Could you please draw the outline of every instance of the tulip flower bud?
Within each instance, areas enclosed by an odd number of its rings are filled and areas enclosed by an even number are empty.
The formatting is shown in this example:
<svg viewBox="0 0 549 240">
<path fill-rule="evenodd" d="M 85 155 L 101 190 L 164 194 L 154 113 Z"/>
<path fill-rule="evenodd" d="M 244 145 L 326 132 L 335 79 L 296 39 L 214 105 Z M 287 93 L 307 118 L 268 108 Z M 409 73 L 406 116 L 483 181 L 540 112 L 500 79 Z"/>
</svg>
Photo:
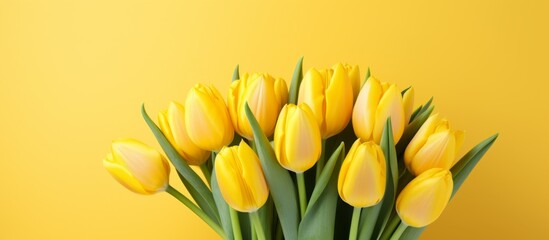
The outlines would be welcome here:
<svg viewBox="0 0 549 240">
<path fill-rule="evenodd" d="M 298 105 L 290 104 L 283 107 L 278 120 L 274 136 L 274 143 L 275 153 L 279 162 L 284 168 L 297 173 L 301 173 L 311 168 L 317 161 L 321 155 L 322 147 L 320 130 L 316 121 L 314 115 L 308 105 L 302 103 Z"/>
<path fill-rule="evenodd" d="M 338 191 L 341 198 L 349 204 L 355 207 L 366 207 L 378 204 L 384 196 L 386 184 L 386 162 L 385 157 L 380 146 L 371 141 L 364 142 L 360 139 L 357 139 L 350 150 L 342 164 L 338 179 Z"/>
<path fill-rule="evenodd" d="M 215 162 L 215 172 L 222 195 L 226 202 L 233 208 L 241 212 L 254 212 L 264 205 L 269 195 L 269 191 L 258 157 L 252 149 L 242 140 L 238 146 L 224 147 L 217 156 Z"/>
<path fill-rule="evenodd" d="M 168 187 L 168 183 L 170 167 L 166 159 L 156 150 L 138 141 L 130 139 L 125 139 L 112 142 L 111 151 L 103 162 L 104 166 L 116 180 L 130 190 L 137 193 L 148 195 L 163 191 Z"/>
<path fill-rule="evenodd" d="M 414 98 L 415 92 L 413 87 L 411 87 L 404 93 L 403 98 L 403 104 L 405 116 L 405 125 L 407 126 L 409 124 L 411 116 L 414 110 Z"/>
<path fill-rule="evenodd" d="M 267 74 L 251 74 L 253 75 L 244 74 L 240 79 L 232 82 L 230 89 L 228 100 L 228 106 L 233 126 L 240 135 L 248 139 L 253 139 L 253 133 L 247 117 L 245 113 L 245 106 L 247 102 L 251 110 L 258 122 L 265 135 L 269 137 L 273 134 L 278 114 L 283 105 L 288 101 L 288 87 L 283 79 L 275 79 Z"/>
<path fill-rule="evenodd" d="M 348 74 L 349 80 L 351 81 L 353 92 L 353 98 L 355 101 L 357 97 L 361 87 L 364 81 L 360 78 L 360 71 L 358 65 L 350 66 L 352 65 L 347 64 L 343 64 L 343 65 L 345 69 Z M 337 65 L 333 67 L 334 70 L 337 66 Z"/>
<path fill-rule="evenodd" d="M 221 95 L 213 85 L 209 87 L 201 84 L 197 84 L 190 90 L 185 103 L 185 124 L 188 135 L 192 142 L 200 148 L 207 150 L 214 151 L 220 150 L 224 146 L 230 144 L 234 136 L 234 131 L 226 105 Z"/>
<path fill-rule="evenodd" d="M 359 94 L 352 113 L 352 121 L 355 134 L 360 138 L 366 140 L 372 140 L 379 144 L 383 129 L 388 117 L 391 117 L 393 136 L 395 143 L 399 141 L 406 125 L 406 120 L 403 100 L 400 92 L 395 84 L 382 83 L 374 77 L 370 77 L 363 86 Z"/>
<path fill-rule="evenodd" d="M 439 168 L 434 168 L 424 172 L 411 181 L 401 192 L 398 197 L 396 203 L 396 209 L 399 216 L 406 225 L 418 228 L 426 226 L 435 221 L 441 214 L 447 205 L 451 197 L 453 189 L 453 181 L 451 172 L 447 170 Z"/>
<path fill-rule="evenodd" d="M 449 170 L 455 163 L 457 157 L 457 153 L 463 140 L 463 132 L 458 130 L 451 130 L 448 121 L 445 119 L 440 118 L 438 114 L 435 114 L 427 119 L 427 120 L 418 131 L 407 147 L 404 153 L 404 158 L 405 164 L 410 172 L 416 176 L 429 169 L 434 168 L 441 168 Z"/>
<path fill-rule="evenodd" d="M 172 145 L 187 162 L 190 165 L 200 165 L 206 161 L 210 155 L 210 152 L 202 149 L 195 145 L 189 138 L 185 125 L 185 108 L 180 104 L 175 102 L 171 102 L 167 111 L 163 111 L 158 114 L 159 126 L 166 137 Z"/>
<path fill-rule="evenodd" d="M 298 103 L 306 103 L 311 109 L 320 127 L 322 137 L 325 139 L 335 135 L 342 131 L 346 127 L 349 122 L 353 105 L 353 88 L 349 79 L 349 75 L 342 64 L 338 64 L 332 69 L 327 69 L 320 71 L 313 68 L 306 73 L 300 86 L 298 99 Z"/>
</svg>

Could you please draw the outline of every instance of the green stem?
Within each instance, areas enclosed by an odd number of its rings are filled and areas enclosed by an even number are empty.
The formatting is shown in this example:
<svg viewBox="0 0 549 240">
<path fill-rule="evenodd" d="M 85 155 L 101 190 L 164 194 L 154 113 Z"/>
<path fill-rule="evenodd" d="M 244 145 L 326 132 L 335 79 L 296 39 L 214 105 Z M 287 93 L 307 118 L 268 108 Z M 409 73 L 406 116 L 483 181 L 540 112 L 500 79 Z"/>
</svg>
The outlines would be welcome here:
<svg viewBox="0 0 549 240">
<path fill-rule="evenodd" d="M 253 212 L 249 213 L 249 214 L 251 218 L 253 226 L 254 225 L 258 238 L 258 240 L 266 240 L 266 238 L 262 224 L 259 216 L 258 211 Z"/>
<path fill-rule="evenodd" d="M 361 226 L 362 226 L 361 231 L 361 238 L 364 239 L 371 239 L 372 237 L 379 213 L 379 208 L 378 204 L 373 206 L 362 209 L 362 215 L 364 215 Z M 376 239 L 378 238 L 374 238 L 372 239 Z"/>
<path fill-rule="evenodd" d="M 358 231 L 358 227 L 360 220 L 360 216 L 362 208 L 358 207 L 355 207 L 353 211 L 352 219 L 351 224 L 349 236 L 349 240 L 355 240 L 357 239 Z"/>
<path fill-rule="evenodd" d="M 399 225 L 400 221 L 398 214 L 394 214 L 390 219 L 388 223 L 384 229 L 379 239 L 381 240 L 385 240 L 389 239 L 392 234 L 397 226 Z"/>
<path fill-rule="evenodd" d="M 390 239 L 391 240 L 399 240 L 404 231 L 406 230 L 408 226 L 403 222 L 401 222 L 398 227 L 393 234 Z"/>
<path fill-rule="evenodd" d="M 316 164 L 316 181 L 320 180 L 319 179 L 325 164 L 325 157 L 326 145 L 326 141 L 324 138 L 322 141 L 322 146 L 321 155 L 319 159 Z"/>
<path fill-rule="evenodd" d="M 192 211 L 205 222 L 225 240 L 226 236 L 222 228 L 217 224 L 202 210 L 197 206 L 190 200 L 174 188 L 171 186 L 169 184 L 165 191 L 174 197 L 182 203 Z"/>
<path fill-rule="evenodd" d="M 296 176 L 298 185 L 298 189 L 300 206 L 301 219 L 303 219 L 304 215 L 305 215 L 305 211 L 307 207 L 306 190 L 304 177 L 304 173 L 296 173 Z"/>
<path fill-rule="evenodd" d="M 209 168 L 206 163 L 200 165 L 200 168 L 206 179 L 209 186 L 210 185 L 211 187 L 211 172 Z"/>
<path fill-rule="evenodd" d="M 242 240 L 242 236 L 241 231 L 240 224 L 238 216 L 238 213 L 233 208 L 229 208 L 232 225 L 232 228 L 234 236 L 234 240 Z"/>
</svg>

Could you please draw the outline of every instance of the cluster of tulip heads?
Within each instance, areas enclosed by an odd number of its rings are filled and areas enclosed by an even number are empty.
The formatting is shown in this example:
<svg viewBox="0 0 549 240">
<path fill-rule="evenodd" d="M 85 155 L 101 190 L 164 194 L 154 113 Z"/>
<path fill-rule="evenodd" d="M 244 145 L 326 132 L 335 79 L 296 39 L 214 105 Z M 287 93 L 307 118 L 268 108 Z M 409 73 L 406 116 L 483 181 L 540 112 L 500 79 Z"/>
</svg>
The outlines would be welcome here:
<svg viewBox="0 0 549 240">
<path fill-rule="evenodd" d="M 419 236 L 423 228 L 437 219 L 468 174 L 495 139 L 496 135 L 484 141 L 459 160 L 458 154 L 463 138 L 463 132 L 451 128 L 447 120 L 433 113 L 431 101 L 414 109 L 414 90 L 411 86 L 401 91 L 395 84 L 380 81 L 368 73 L 361 79 L 358 66 L 337 64 L 330 68 L 320 70 L 313 68 L 302 74 L 302 58 L 297 65 L 289 88 L 285 81 L 267 74 L 240 74 L 236 67 L 226 102 L 215 86 L 197 84 L 188 93 L 184 105 L 173 101 L 166 110 L 158 114 L 158 126 L 142 108 L 143 116 L 187 189 L 191 197 L 181 194 L 169 184 L 170 163 L 160 152 L 136 140 L 124 139 L 114 141 L 104 163 L 105 168 L 123 185 L 136 193 L 145 194 L 168 192 L 188 207 L 225 239 L 330 239 L 347 237 L 351 239 L 407 239 Z M 204 178 L 199 177 L 191 165 L 198 166 Z"/>
</svg>

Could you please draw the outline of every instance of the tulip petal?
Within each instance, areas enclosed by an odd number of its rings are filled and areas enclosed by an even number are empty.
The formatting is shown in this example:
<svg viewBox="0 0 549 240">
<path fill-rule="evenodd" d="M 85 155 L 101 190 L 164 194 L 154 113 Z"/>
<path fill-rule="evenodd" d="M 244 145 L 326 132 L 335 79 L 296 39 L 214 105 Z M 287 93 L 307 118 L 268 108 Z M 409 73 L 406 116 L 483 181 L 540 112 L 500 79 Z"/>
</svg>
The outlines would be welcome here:
<svg viewBox="0 0 549 240">
<path fill-rule="evenodd" d="M 382 89 L 380 84 L 378 80 L 372 77 L 371 76 L 367 82 L 364 85 L 361 90 L 356 101 L 353 111 L 352 116 L 352 122 L 354 131 L 356 135 L 360 138 L 364 140 L 370 140 L 372 137 L 374 127 L 376 110 L 377 107 L 382 95 Z"/>
<path fill-rule="evenodd" d="M 353 92 L 352 85 L 348 78 L 349 78 L 342 64 L 337 64 L 325 91 L 325 114 L 324 119 L 325 125 L 325 129 L 322 133 L 324 139 L 335 135 L 342 131 L 348 124 L 352 114 L 354 98 L 353 97 Z"/>
<path fill-rule="evenodd" d="M 413 175 L 417 175 L 429 169 L 433 168 L 437 168 L 450 169 L 454 162 L 455 154 L 455 139 L 453 135 L 447 129 L 445 132 L 441 132 L 433 134 L 428 138 L 424 146 L 417 152 L 412 161 L 409 169 Z"/>
<path fill-rule="evenodd" d="M 403 107 L 402 97 L 400 93 L 397 89 L 396 85 L 393 84 L 385 91 L 378 105 L 376 110 L 375 123 L 374 129 L 373 136 L 374 141 L 379 143 L 381 141 L 381 137 L 385 122 L 390 116 L 392 123 L 392 128 L 394 136 L 394 141 L 398 142 L 404 130 L 405 124 L 404 108 Z"/>
<path fill-rule="evenodd" d="M 111 175 L 121 184 L 130 190 L 136 193 L 143 194 L 147 195 L 155 192 L 150 192 L 143 188 L 143 187 L 139 182 L 125 167 L 122 163 L 114 161 L 112 154 L 109 154 L 103 162 L 104 167 L 108 170 Z"/>
<path fill-rule="evenodd" d="M 426 142 L 429 135 L 430 135 L 435 131 L 436 127 L 441 120 L 441 119 L 438 113 L 429 117 L 417 132 L 408 145 L 404 153 L 404 158 L 406 166 L 408 166 L 411 164 L 412 160 L 416 154 Z"/>
</svg>

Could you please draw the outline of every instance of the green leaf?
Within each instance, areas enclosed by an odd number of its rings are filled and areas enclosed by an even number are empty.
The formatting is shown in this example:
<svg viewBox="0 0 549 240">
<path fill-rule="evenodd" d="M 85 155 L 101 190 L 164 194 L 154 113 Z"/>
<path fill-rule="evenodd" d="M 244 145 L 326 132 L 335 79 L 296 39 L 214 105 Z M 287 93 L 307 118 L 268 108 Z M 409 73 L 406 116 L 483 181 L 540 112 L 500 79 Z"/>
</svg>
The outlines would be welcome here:
<svg viewBox="0 0 549 240">
<path fill-rule="evenodd" d="M 201 199 L 200 194 L 196 189 L 181 173 L 177 171 L 178 176 L 191 196 L 202 210 L 207 209 L 209 208 L 206 202 Z M 219 215 L 214 212 L 203 211 L 209 216 L 209 217 L 215 221 L 217 221 L 218 216 Z M 199 199 L 201 200 L 196 200 Z"/>
<path fill-rule="evenodd" d="M 377 221 L 372 235 L 376 238 L 380 235 L 382 231 L 385 227 L 388 221 L 395 204 L 396 197 L 396 193 L 398 181 L 398 169 L 397 156 L 394 142 L 393 137 L 392 124 L 390 118 L 386 122 L 381 141 L 381 147 L 384 153 L 386 160 L 387 171 L 386 178 L 386 187 L 384 196 L 381 205 Z"/>
<path fill-rule="evenodd" d="M 334 238 L 334 230 L 336 214 L 337 204 L 339 198 L 337 186 L 338 177 L 341 165 L 345 156 L 344 143 L 342 143 L 334 152 L 325 166 L 316 185 L 312 195 L 304 217 L 300 223 L 298 239 L 302 240 L 313 239 L 324 239 L 329 240 Z"/>
<path fill-rule="evenodd" d="M 192 187 L 188 189 L 191 194 L 196 194 L 193 197 L 206 214 L 219 224 L 219 218 L 212 193 L 201 179 L 190 167 L 182 157 L 166 138 L 158 126 L 153 121 L 146 112 L 144 104 L 143 103 L 141 110 L 142 115 L 147 124 L 150 128 L 159 143 L 171 162 L 179 173 L 190 183 L 185 185 Z"/>
<path fill-rule="evenodd" d="M 211 184 L 214 200 L 220 217 L 221 225 L 228 239 L 232 239 L 234 238 L 232 229 L 230 213 L 229 212 L 229 207 L 228 205 L 223 198 L 221 193 L 219 187 L 214 167 L 212 174 L 211 180 Z"/>
<path fill-rule="evenodd" d="M 451 170 L 453 176 L 454 184 L 453 192 L 452 196 L 455 195 L 465 180 L 476 165 L 485 154 L 490 148 L 498 137 L 498 134 L 495 134 L 477 145 L 461 158 Z"/>
<path fill-rule="evenodd" d="M 254 140 L 267 183 L 281 223 L 285 239 L 292 240 L 296 240 L 297 238 L 299 220 L 299 213 L 295 186 L 287 170 L 280 166 L 277 160 L 274 152 L 269 141 L 261 129 L 248 104 L 246 104 L 245 110 L 254 134 Z"/>
<path fill-rule="evenodd" d="M 399 141 L 396 145 L 396 148 L 398 156 L 402 156 L 406 148 L 415 135 L 421 127 L 429 117 L 432 112 L 434 108 L 435 107 L 428 107 L 430 108 L 426 109 L 419 114 L 406 128 L 403 133 Z"/>
<path fill-rule="evenodd" d="M 303 73 L 302 66 L 304 57 L 301 57 L 298 61 L 294 70 L 289 92 L 289 103 L 296 104 L 297 104 L 299 89 L 301 82 L 303 78 Z"/>
<path fill-rule="evenodd" d="M 451 170 L 453 177 L 454 186 L 453 189 L 452 198 L 457 192 L 460 188 L 463 183 L 480 160 L 490 148 L 498 137 L 498 134 L 495 134 L 480 143 L 473 148 L 458 161 L 458 162 Z M 425 227 L 419 228 L 408 227 L 402 235 L 400 239 L 417 239 L 422 233 L 425 229 Z"/>
<path fill-rule="evenodd" d="M 232 81 L 236 81 L 236 80 L 240 79 L 239 69 L 239 65 L 236 65 L 236 66 L 233 73 L 232 80 Z"/>
<path fill-rule="evenodd" d="M 328 184 L 331 179 L 333 170 L 336 166 L 336 164 L 342 152 L 346 152 L 344 150 L 345 144 L 342 142 L 339 146 L 333 153 L 327 162 L 315 186 L 312 194 L 309 201 L 307 210 L 316 202 L 324 190 L 324 189 Z"/>
<path fill-rule="evenodd" d="M 422 110 L 422 112 L 427 110 L 429 108 L 433 101 L 433 97 L 432 96 L 424 106 Z"/>
<path fill-rule="evenodd" d="M 423 107 L 423 105 L 420 105 L 411 115 L 409 122 L 410 123 L 412 122 L 421 111 Z"/>
</svg>

